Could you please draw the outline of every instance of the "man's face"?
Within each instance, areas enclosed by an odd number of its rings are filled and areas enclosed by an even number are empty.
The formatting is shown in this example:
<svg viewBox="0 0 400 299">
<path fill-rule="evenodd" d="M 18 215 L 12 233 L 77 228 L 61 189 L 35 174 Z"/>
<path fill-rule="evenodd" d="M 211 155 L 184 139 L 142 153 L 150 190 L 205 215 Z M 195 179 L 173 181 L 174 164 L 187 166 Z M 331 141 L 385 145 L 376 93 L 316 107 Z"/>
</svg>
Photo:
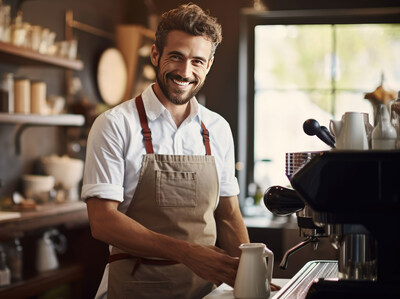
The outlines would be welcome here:
<svg viewBox="0 0 400 299">
<path fill-rule="evenodd" d="M 153 64 L 156 68 L 157 76 L 156 84 L 162 92 L 160 100 L 163 102 L 164 98 L 174 104 L 179 105 L 185 104 L 193 97 L 194 97 L 204 84 L 206 76 L 212 64 L 213 60 L 211 57 L 211 42 L 203 37 L 190 35 L 182 31 L 174 30 L 168 34 L 166 43 L 161 56 L 153 44 L 151 59 Z"/>
</svg>

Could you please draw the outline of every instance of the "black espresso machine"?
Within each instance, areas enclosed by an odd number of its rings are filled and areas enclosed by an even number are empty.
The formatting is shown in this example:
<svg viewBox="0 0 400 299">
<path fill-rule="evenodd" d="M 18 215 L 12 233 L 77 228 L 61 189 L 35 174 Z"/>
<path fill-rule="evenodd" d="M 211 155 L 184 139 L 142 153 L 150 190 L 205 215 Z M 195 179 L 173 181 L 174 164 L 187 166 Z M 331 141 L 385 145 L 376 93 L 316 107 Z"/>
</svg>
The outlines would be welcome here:
<svg viewBox="0 0 400 299">
<path fill-rule="evenodd" d="M 277 186 L 271 187 L 265 192 L 264 201 L 268 209 L 278 215 L 287 215 L 296 211 L 299 228 L 306 240 L 288 251 L 285 255 L 281 264 L 282 269 L 286 267 L 289 255 L 309 243 L 318 243 L 318 238 L 327 237 L 335 248 L 339 250 L 337 265 L 336 279 L 320 277 L 308 285 L 306 298 L 400 298 L 400 151 L 378 151 L 372 150 L 358 151 L 352 150 L 347 151 L 334 149 L 330 151 L 316 152 L 286 153 L 286 173 L 294 190 Z M 281 298 L 293 298 L 282 296 Z"/>
</svg>

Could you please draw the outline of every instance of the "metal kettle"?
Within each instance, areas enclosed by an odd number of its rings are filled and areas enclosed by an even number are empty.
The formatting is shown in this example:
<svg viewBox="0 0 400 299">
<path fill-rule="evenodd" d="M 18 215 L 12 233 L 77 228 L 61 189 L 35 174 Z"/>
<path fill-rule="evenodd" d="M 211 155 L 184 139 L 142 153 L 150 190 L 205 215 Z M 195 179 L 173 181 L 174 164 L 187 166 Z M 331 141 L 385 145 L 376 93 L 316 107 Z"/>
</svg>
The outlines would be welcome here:
<svg viewBox="0 0 400 299">
<path fill-rule="evenodd" d="M 36 269 L 38 272 L 42 272 L 50 270 L 57 269 L 59 265 L 57 253 L 61 254 L 66 252 L 66 237 L 60 233 L 56 229 L 52 229 L 45 232 L 44 233 L 41 238 L 38 239 L 37 244 Z"/>
</svg>

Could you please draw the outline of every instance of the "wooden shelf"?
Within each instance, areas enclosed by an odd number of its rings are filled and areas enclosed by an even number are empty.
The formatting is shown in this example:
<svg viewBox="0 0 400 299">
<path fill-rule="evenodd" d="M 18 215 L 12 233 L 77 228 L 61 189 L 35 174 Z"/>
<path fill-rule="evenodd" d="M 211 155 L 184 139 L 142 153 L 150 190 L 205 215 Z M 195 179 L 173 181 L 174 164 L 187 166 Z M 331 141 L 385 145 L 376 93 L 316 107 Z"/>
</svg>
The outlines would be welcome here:
<svg viewBox="0 0 400 299">
<path fill-rule="evenodd" d="M 71 264 L 73 265 L 62 267 L 59 269 L 48 271 L 37 275 L 29 279 L 14 283 L 8 286 L 0 288 L 0 298 L 11 298 L 16 299 L 29 298 L 33 296 L 42 294 L 44 292 L 61 284 L 64 284 L 74 282 L 80 283 L 79 281 L 83 278 L 84 270 L 82 265 L 78 264 Z"/>
<path fill-rule="evenodd" d="M 28 211 L 20 211 L 20 217 L 10 219 L 0 220 L 0 236 L 3 238 L 9 238 L 17 234 L 42 228 L 60 226 L 58 225 L 63 225 L 69 228 L 84 225 L 88 225 L 88 219 L 86 203 L 79 201 L 74 202 L 68 202 L 57 204 L 53 203 L 38 205 L 36 210 Z"/>
<path fill-rule="evenodd" d="M 16 132 L 15 137 L 15 150 L 16 154 L 20 154 L 21 147 L 20 146 L 20 138 L 23 132 L 27 127 L 34 126 L 83 126 L 85 122 L 85 119 L 83 115 L 71 114 L 49 115 L 20 114 L 0 113 L 0 124 L 15 124 L 19 125 Z"/>
<path fill-rule="evenodd" d="M 54 125 L 61 126 L 82 126 L 85 122 L 84 115 L 70 114 L 48 115 L 21 114 L 0 113 L 0 123 L 9 124 L 14 124 L 37 125 L 48 125 L 50 126 Z"/>
<path fill-rule="evenodd" d="M 58 67 L 65 68 L 73 70 L 82 70 L 84 66 L 83 62 L 80 60 L 75 60 L 54 56 L 44 54 L 28 49 L 20 47 L 15 46 L 9 43 L 0 42 L 0 60 L 3 63 L 7 63 L 17 65 L 45 65 Z"/>
</svg>

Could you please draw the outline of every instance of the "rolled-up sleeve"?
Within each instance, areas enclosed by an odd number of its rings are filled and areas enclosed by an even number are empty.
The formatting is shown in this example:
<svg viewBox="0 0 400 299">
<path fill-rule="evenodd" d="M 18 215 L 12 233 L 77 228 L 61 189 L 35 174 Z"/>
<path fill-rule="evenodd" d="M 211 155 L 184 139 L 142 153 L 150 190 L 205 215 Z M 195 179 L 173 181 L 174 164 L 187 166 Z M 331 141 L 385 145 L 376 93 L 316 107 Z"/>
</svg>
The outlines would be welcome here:
<svg viewBox="0 0 400 299">
<path fill-rule="evenodd" d="M 225 150 L 223 156 L 222 154 L 223 160 L 223 165 L 220 182 L 220 196 L 232 196 L 239 195 L 240 191 L 237 179 L 235 176 L 235 158 L 234 143 L 232 133 L 228 123 L 226 121 L 224 131 L 225 133 L 219 138 L 223 138 L 226 145 L 225 147 L 221 147 Z"/>
<path fill-rule="evenodd" d="M 95 197 L 114 200 L 123 202 L 123 184 L 125 167 L 124 154 L 124 133 L 120 131 L 123 130 L 123 126 L 118 124 L 119 120 L 114 116 L 103 112 L 95 121 L 90 131 L 88 138 L 84 174 L 81 198 L 85 200 L 91 197 Z"/>
</svg>

